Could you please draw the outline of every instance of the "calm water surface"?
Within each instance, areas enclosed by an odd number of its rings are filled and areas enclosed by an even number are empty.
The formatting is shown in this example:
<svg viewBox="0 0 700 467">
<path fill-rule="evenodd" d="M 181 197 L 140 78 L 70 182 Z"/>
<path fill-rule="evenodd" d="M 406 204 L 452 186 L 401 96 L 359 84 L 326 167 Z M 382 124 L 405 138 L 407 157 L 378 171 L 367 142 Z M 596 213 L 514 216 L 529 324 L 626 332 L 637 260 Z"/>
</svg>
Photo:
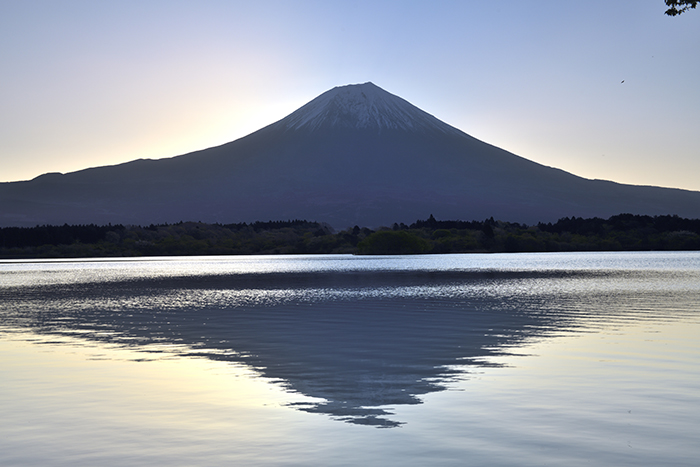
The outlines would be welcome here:
<svg viewBox="0 0 700 467">
<path fill-rule="evenodd" d="M 334 256 L 208 257 L 0 262 L 0 465 L 514 465 L 697 465 L 700 449 L 700 253 L 509 254 L 372 257 Z"/>
</svg>

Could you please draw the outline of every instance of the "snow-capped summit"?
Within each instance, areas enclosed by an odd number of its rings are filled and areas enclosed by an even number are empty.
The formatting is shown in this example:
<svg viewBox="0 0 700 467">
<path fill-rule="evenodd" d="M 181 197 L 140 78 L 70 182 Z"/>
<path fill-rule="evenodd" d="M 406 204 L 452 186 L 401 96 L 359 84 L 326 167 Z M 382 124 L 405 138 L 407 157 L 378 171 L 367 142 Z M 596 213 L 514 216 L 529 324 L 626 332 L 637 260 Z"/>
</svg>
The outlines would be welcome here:
<svg viewBox="0 0 700 467">
<path fill-rule="evenodd" d="M 301 129 L 314 130 L 332 128 L 341 128 L 391 130 L 396 129 L 421 132 L 462 133 L 459 130 L 443 122 L 401 98 L 390 93 L 370 82 L 361 84 L 349 85 L 336 87 L 322 94 L 277 123 L 278 127 L 297 130 Z"/>
</svg>

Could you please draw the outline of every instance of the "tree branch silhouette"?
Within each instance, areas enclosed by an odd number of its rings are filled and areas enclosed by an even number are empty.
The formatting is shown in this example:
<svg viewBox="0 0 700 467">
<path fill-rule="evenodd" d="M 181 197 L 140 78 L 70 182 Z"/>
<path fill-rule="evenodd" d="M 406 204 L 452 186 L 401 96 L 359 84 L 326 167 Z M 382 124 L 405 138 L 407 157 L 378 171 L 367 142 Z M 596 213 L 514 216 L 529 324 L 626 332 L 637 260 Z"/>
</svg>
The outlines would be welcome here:
<svg viewBox="0 0 700 467">
<path fill-rule="evenodd" d="M 695 9 L 697 5 L 699 0 L 665 0 L 665 4 L 670 7 L 665 13 L 665 14 L 669 16 L 674 16 L 679 15 L 683 13 L 689 9 Z"/>
</svg>

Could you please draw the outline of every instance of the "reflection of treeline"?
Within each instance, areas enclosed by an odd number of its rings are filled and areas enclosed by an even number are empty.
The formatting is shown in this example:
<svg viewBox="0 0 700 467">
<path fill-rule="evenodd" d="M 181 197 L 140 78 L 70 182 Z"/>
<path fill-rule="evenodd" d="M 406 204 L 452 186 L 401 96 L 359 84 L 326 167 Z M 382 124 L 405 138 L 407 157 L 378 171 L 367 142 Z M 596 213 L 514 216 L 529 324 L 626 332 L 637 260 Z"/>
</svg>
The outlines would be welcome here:
<svg viewBox="0 0 700 467">
<path fill-rule="evenodd" d="M 227 224 L 208 224 L 189 222 L 147 226 L 91 225 L 40 226 L 29 228 L 9 227 L 0 229 L 0 257 L 10 258 L 127 256 L 348 253 L 369 254 L 398 254 L 476 252 L 608 251 L 683 250 L 700 250 L 700 221 L 670 216 L 644 216 L 623 214 L 606 219 L 563 218 L 556 222 L 531 226 L 489 219 L 482 221 L 439 221 L 432 216 L 409 225 L 399 224 L 374 230 L 356 227 L 336 232 L 326 224 L 301 220 Z"/>
</svg>

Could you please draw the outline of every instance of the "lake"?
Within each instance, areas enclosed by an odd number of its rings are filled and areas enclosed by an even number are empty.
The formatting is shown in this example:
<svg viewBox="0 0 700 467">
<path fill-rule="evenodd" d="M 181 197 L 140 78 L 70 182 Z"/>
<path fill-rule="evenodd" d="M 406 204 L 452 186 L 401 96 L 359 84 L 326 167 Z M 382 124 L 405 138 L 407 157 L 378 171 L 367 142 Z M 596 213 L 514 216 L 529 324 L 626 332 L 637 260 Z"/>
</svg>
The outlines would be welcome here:
<svg viewBox="0 0 700 467">
<path fill-rule="evenodd" d="M 0 261 L 0 466 L 280 465 L 470 465 L 475 466 L 610 465 L 697 466 L 700 449 L 700 252 L 636 252 L 391 256 L 320 255 Z"/>
</svg>

